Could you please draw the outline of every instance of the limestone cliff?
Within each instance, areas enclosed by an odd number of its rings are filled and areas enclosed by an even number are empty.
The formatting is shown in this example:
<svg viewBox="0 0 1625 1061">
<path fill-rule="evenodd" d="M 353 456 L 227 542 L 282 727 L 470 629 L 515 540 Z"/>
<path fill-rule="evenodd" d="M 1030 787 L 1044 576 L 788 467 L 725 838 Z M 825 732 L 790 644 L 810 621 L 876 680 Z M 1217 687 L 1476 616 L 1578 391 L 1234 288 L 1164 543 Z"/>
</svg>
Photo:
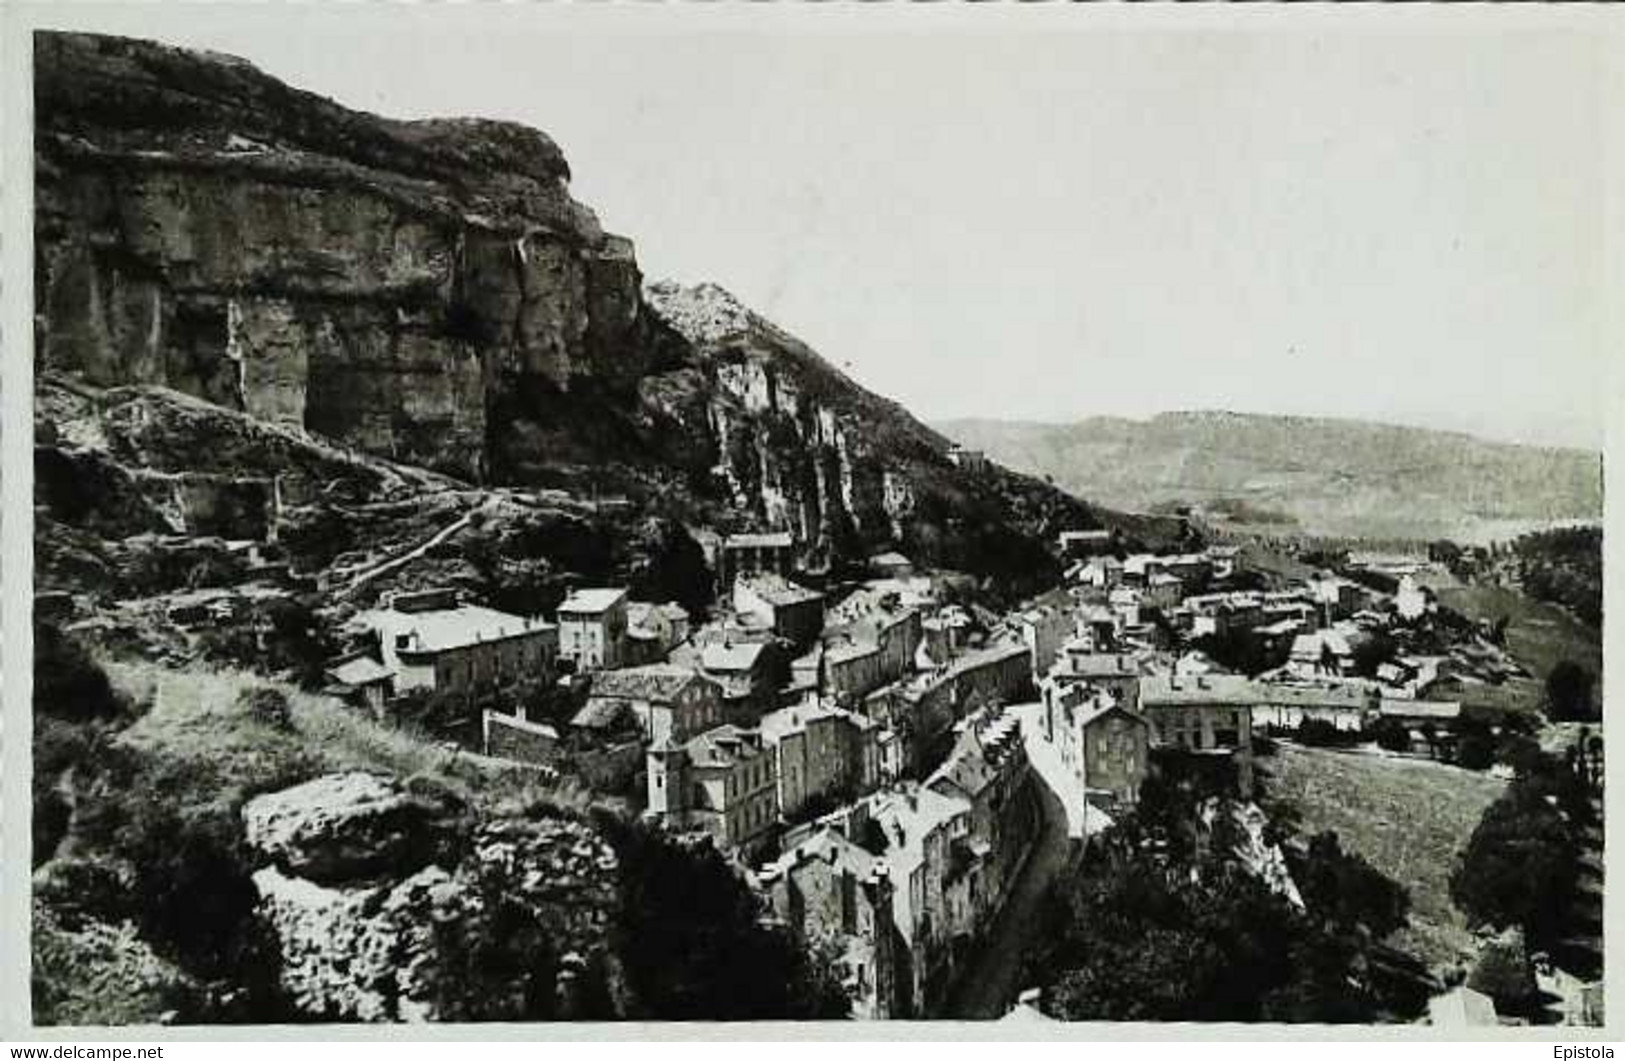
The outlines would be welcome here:
<svg viewBox="0 0 1625 1061">
<path fill-rule="evenodd" d="M 1013 592 L 1040 587 L 1057 573 L 1045 541 L 1059 528 L 1094 526 L 1111 518 L 1040 482 L 999 469 L 963 470 L 948 461 L 948 442 L 891 402 L 863 390 L 804 345 L 713 286 L 644 288 L 629 241 L 604 233 L 590 210 L 571 198 L 565 157 L 543 133 L 506 123 L 474 120 L 396 121 L 360 113 L 285 85 L 240 60 L 128 39 L 47 33 L 36 36 L 37 190 L 36 326 L 39 378 L 120 393 L 134 386 L 170 388 L 302 436 L 480 483 L 555 488 L 580 496 L 624 496 L 637 510 L 704 527 L 794 529 L 812 565 L 838 564 L 896 544 L 925 564 L 974 572 Z M 283 470 L 268 450 L 265 467 L 238 470 L 280 489 Z M 81 467 L 57 453 L 43 459 L 57 482 Z M 153 405 L 113 400 L 106 410 Z"/>
<path fill-rule="evenodd" d="M 488 468 L 489 409 L 509 391 L 533 387 L 566 391 L 585 378 L 610 388 L 628 386 L 648 367 L 636 265 L 627 241 L 605 234 L 590 211 L 569 197 L 567 164 L 553 142 L 532 129 L 488 121 L 389 122 L 287 87 L 240 60 L 117 38 L 45 33 L 36 36 L 37 190 L 37 345 L 42 369 L 69 371 L 97 384 L 158 383 L 268 419 L 298 424 L 372 452 L 478 477 Z"/>
</svg>

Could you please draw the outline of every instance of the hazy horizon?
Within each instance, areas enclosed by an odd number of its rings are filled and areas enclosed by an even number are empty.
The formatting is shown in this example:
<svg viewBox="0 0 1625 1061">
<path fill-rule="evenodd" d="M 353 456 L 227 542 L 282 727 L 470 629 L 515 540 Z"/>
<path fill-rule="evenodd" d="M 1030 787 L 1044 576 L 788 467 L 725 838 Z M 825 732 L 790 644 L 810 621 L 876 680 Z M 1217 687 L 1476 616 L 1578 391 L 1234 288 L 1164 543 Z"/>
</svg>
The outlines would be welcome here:
<svg viewBox="0 0 1625 1061">
<path fill-rule="evenodd" d="M 690 26 L 753 25 L 748 14 L 670 17 L 578 7 L 403 8 L 388 21 L 345 10 L 219 8 L 50 9 L 49 22 L 234 53 L 295 86 L 388 116 L 472 115 L 522 121 L 555 138 L 573 168 L 573 191 L 610 229 L 633 239 L 646 278 L 717 282 L 869 387 L 929 422 L 979 417 L 1053 423 L 1190 408 L 1362 420 L 1459 432 L 1490 440 L 1601 451 L 1605 426 L 1602 61 L 1597 39 L 1562 32 L 1138 30 L 1038 34 L 987 17 L 987 33 L 853 32 L 705 31 Z"/>
<path fill-rule="evenodd" d="M 1305 414 L 1213 407 L 1184 407 L 1163 409 L 1145 413 L 1084 413 L 1070 419 L 1051 419 L 986 415 L 969 415 L 921 419 L 935 429 L 954 424 L 977 423 L 999 424 L 1014 427 L 1061 428 L 1074 427 L 1092 420 L 1117 420 L 1144 425 L 1160 417 L 1212 415 L 1280 419 L 1297 419 L 1432 432 L 1466 437 L 1489 444 L 1573 452 L 1602 457 L 1603 448 L 1538 442 L 1526 442 L 1495 437 L 1474 431 L 1403 423 L 1392 420 L 1329 414 Z"/>
</svg>

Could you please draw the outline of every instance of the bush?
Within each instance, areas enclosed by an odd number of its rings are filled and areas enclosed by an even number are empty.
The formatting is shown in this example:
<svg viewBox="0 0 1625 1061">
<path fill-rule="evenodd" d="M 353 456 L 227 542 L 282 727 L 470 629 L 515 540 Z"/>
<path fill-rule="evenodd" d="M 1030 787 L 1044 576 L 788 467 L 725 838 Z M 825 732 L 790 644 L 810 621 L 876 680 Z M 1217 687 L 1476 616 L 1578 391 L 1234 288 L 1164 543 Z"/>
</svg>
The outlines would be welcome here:
<svg viewBox="0 0 1625 1061">
<path fill-rule="evenodd" d="M 34 628 L 34 677 L 33 706 L 36 717 L 44 715 L 72 723 L 129 721 L 135 715 L 131 704 L 113 689 L 105 672 L 89 655 L 79 642 L 51 623 L 35 623 Z"/>
<path fill-rule="evenodd" d="M 1394 718 L 1381 718 L 1371 728 L 1368 735 L 1381 749 L 1392 752 L 1406 752 L 1410 750 L 1412 739 L 1408 725 Z"/>
<path fill-rule="evenodd" d="M 1586 668 L 1570 659 L 1555 664 L 1548 674 L 1545 685 L 1547 714 L 1554 721 L 1592 721 L 1599 717 L 1593 698 L 1594 678 Z"/>
<path fill-rule="evenodd" d="M 1306 718 L 1301 721 L 1295 732 L 1295 736 L 1298 742 L 1309 747 L 1348 747 L 1359 739 L 1359 734 L 1340 729 L 1333 724 L 1321 719 Z"/>
<path fill-rule="evenodd" d="M 284 732 L 291 732 L 294 728 L 290 707 L 286 696 L 279 690 L 264 685 L 247 689 L 238 695 L 237 708 L 263 725 Z"/>
<path fill-rule="evenodd" d="M 1494 765 L 1499 749 L 1495 736 L 1484 723 L 1463 718 L 1456 732 L 1456 765 L 1467 770 L 1487 770 Z"/>
</svg>

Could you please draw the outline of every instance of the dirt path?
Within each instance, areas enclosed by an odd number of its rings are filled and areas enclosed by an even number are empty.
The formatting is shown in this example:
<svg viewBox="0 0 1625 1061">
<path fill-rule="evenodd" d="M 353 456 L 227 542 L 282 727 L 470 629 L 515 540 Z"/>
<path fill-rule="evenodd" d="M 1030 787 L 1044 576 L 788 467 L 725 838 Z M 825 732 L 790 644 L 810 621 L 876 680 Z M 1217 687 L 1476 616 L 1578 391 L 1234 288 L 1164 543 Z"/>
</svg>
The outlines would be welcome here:
<svg viewBox="0 0 1625 1061">
<path fill-rule="evenodd" d="M 419 558 L 469 525 L 475 514 L 483 508 L 483 504 L 471 508 L 456 520 L 415 547 L 352 576 L 347 585 L 338 592 L 338 596 L 345 596 L 353 593 L 366 583 L 390 571 L 398 568 Z"/>
</svg>

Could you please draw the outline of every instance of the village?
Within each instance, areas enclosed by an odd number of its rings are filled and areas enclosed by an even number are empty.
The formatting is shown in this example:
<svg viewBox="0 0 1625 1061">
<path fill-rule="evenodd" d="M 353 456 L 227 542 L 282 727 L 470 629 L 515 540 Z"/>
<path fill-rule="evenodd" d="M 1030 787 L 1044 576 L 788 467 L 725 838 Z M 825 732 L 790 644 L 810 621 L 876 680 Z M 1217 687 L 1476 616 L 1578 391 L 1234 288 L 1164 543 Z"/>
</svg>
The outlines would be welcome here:
<svg viewBox="0 0 1625 1061">
<path fill-rule="evenodd" d="M 1460 690 L 1521 671 L 1487 636 L 1440 634 L 1434 595 L 1419 583 L 1426 557 L 1355 557 L 1346 574 L 1305 568 L 1302 578 L 1252 567 L 1246 545 L 1200 544 L 1182 552 L 1132 552 L 1116 530 L 1063 530 L 1053 544 L 1065 561 L 1065 584 L 1002 613 L 978 604 L 949 573 L 921 569 L 895 548 L 870 555 L 863 577 L 835 584 L 802 566 L 807 546 L 787 530 L 700 536 L 716 579 L 714 612 L 701 620 L 673 601 L 633 600 L 626 586 L 576 586 L 549 615 L 504 613 L 456 588 L 395 588 L 345 621 L 345 652 L 325 665 L 325 691 L 386 722 L 430 700 L 466 718 L 467 751 L 620 795 L 648 822 L 722 851 L 759 893 L 765 911 L 803 939 L 835 947 L 855 1018 L 943 1016 L 965 978 L 1010 978 L 993 931 L 1010 919 L 1019 884 L 1035 902 L 1043 866 L 1075 858 L 1136 801 L 1157 756 L 1175 756 L 1246 798 L 1252 794 L 1257 737 L 1324 745 L 1374 743 L 1387 753 L 1451 761 L 1466 750 Z M 980 455 L 956 450 L 953 460 L 973 464 Z"/>
</svg>

